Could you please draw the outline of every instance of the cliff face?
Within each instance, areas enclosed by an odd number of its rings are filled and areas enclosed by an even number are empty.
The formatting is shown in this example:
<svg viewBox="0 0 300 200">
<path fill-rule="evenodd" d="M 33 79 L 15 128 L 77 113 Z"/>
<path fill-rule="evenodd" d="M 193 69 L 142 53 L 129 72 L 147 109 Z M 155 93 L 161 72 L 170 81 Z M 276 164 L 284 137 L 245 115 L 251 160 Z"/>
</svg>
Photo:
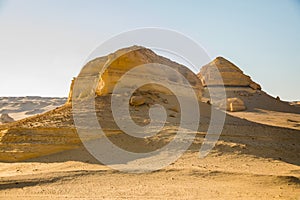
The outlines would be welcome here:
<svg viewBox="0 0 300 200">
<path fill-rule="evenodd" d="M 194 73 L 184 66 L 156 54 L 151 50 L 144 47 L 135 46 L 127 48 L 121 49 L 107 56 L 97 58 L 91 61 L 86 64 L 77 78 L 88 79 L 97 77 L 99 78 L 95 92 L 91 94 L 81 94 L 77 97 L 82 98 L 93 95 L 98 96 L 108 95 L 112 93 L 115 86 L 124 74 L 134 68 L 145 64 L 156 63 L 168 66 L 181 74 L 186 79 L 187 79 L 192 86 L 199 99 L 201 99 L 202 91 L 202 84 Z M 163 68 L 154 70 L 150 67 L 146 67 L 139 71 L 138 73 L 129 75 L 131 84 L 136 82 L 137 83 L 142 80 L 147 80 L 151 81 L 152 77 L 159 81 L 163 85 L 166 83 L 175 85 L 177 84 L 184 85 L 184 80 L 180 79 L 176 74 L 166 73 Z M 147 91 L 153 91 L 165 94 L 172 94 L 171 91 L 162 86 L 155 84 L 147 84 L 138 90 Z M 73 96 L 72 91 L 74 82 L 73 80 L 68 101 L 70 103 Z M 101 77 L 98 77 L 100 72 L 103 66 L 107 66 L 106 70 L 103 72 Z M 127 87 L 126 83 L 122 83 L 122 87 Z M 79 86 L 84 88 L 84 83 Z M 87 89 L 82 91 L 88 91 Z"/>
<path fill-rule="evenodd" d="M 229 61 L 222 57 L 218 57 L 208 64 L 202 67 L 200 72 L 198 76 L 202 82 L 203 86 L 220 86 L 222 85 L 230 87 L 249 87 L 255 90 L 261 90 L 261 86 L 253 81 L 251 80 L 250 76 L 245 75 L 242 70 L 241 70 L 235 65 Z M 219 72 L 222 78 L 223 79 L 218 79 L 216 68 Z"/>
</svg>

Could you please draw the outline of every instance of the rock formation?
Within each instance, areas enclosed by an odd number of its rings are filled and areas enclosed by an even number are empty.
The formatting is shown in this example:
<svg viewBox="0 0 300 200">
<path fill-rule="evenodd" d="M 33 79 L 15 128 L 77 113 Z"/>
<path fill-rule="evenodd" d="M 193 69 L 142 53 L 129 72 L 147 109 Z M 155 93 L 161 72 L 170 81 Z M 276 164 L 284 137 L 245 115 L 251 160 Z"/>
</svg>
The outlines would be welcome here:
<svg viewBox="0 0 300 200">
<path fill-rule="evenodd" d="M 290 105 L 298 107 L 300 107 L 300 101 L 294 101 L 296 102 L 291 102 Z"/>
<path fill-rule="evenodd" d="M 194 90 L 199 100 L 202 95 L 202 83 L 194 73 L 184 66 L 156 54 L 149 49 L 135 46 L 119 50 L 107 56 L 97 58 L 87 63 L 82 70 L 79 76 L 73 79 L 67 103 L 60 107 L 50 111 L 8 124 L 0 125 L 0 161 L 18 161 L 50 154 L 75 148 L 81 145 L 81 141 L 77 135 L 73 117 L 74 111 L 72 107 L 73 100 L 83 100 L 88 97 L 95 98 L 95 108 L 97 117 L 103 129 L 109 135 L 117 135 L 114 142 L 118 144 L 118 137 L 128 137 L 120 129 L 117 125 L 112 115 L 111 102 L 112 93 L 115 86 L 121 77 L 130 70 L 139 65 L 155 63 L 166 65 L 174 71 L 174 73 L 166 73 L 163 69 L 153 70 L 153 68 L 147 68 L 143 71 L 130 77 L 130 81 L 135 83 L 141 80 L 148 80 L 154 78 L 162 83 L 162 87 L 158 84 L 148 84 L 139 88 L 131 97 L 128 103 L 131 116 L 127 116 L 121 114 L 122 118 L 130 117 L 135 123 L 144 126 L 150 123 L 149 114 L 149 108 L 153 105 L 159 104 L 165 107 L 167 119 L 166 120 L 167 127 L 165 132 L 169 131 L 170 127 L 175 127 L 180 121 L 181 110 L 176 97 L 171 91 L 164 87 L 164 83 L 175 86 L 175 88 L 185 88 L 184 80 L 187 80 Z M 91 90 L 85 82 L 90 83 L 89 80 L 97 80 L 95 90 Z M 146 147 L 152 139 L 148 139 L 137 141 Z M 108 67 L 100 78 L 99 76 L 100 69 L 106 65 Z M 84 108 L 79 111 L 81 113 L 90 113 L 89 108 Z M 73 89 L 79 87 L 81 92 L 73 94 Z M 82 79 L 84 84 L 75 85 Z M 116 94 L 116 96 L 125 95 L 129 96 L 128 92 L 124 94 Z M 82 117 L 83 122 L 89 121 L 89 119 Z M 121 87 L 128 87 L 125 82 Z M 162 139 L 161 145 L 164 144 L 165 139 Z M 182 76 L 176 76 L 177 71 Z"/>
<path fill-rule="evenodd" d="M 82 70 L 80 74 L 76 79 L 72 81 L 71 89 L 68 100 L 69 104 L 71 102 L 73 95 L 73 87 L 77 79 L 87 79 L 87 82 L 92 79 L 99 78 L 95 92 L 89 93 L 81 92 L 76 98 L 84 98 L 90 96 L 99 96 L 111 94 L 115 86 L 123 75 L 130 70 L 137 66 L 144 65 L 142 64 L 156 63 L 168 66 L 181 74 L 186 79 L 187 79 L 194 89 L 200 101 L 202 92 L 202 84 L 194 73 L 184 66 L 156 54 L 152 50 L 138 46 L 135 46 L 127 48 L 121 49 L 107 56 L 97 58 L 87 63 Z M 141 80 L 150 80 L 154 78 L 162 83 L 166 82 L 169 84 L 180 85 L 184 85 L 184 80 L 182 80 L 175 74 L 165 72 L 164 69 L 154 70 L 149 67 L 144 69 L 137 74 L 131 75 L 130 82 L 137 83 Z M 155 84 L 148 84 L 139 89 L 142 91 L 154 91 L 166 94 L 173 94 L 165 87 Z M 98 77 L 103 66 L 108 66 L 100 78 Z M 85 87 L 83 83 L 79 87 Z M 126 83 L 122 86 L 126 88 Z M 89 89 L 83 91 L 90 92 Z"/>
<path fill-rule="evenodd" d="M 253 81 L 249 76 L 244 74 L 242 70 L 231 62 L 222 57 L 218 57 L 206 65 L 203 66 L 197 76 L 198 76 L 202 83 L 204 87 L 204 89 L 202 101 L 209 103 L 227 110 L 228 111 L 241 111 L 245 110 L 247 105 L 243 101 L 244 99 L 252 96 L 256 93 L 261 93 L 261 86 Z M 224 87 L 226 95 L 225 97 L 222 91 L 222 87 Z"/>
<path fill-rule="evenodd" d="M 203 86 L 220 86 L 224 85 L 226 87 L 249 87 L 255 90 L 261 90 L 261 86 L 258 84 L 252 81 L 250 77 L 244 74 L 242 70 L 241 70 L 235 65 L 229 61 L 222 57 L 218 57 L 208 64 L 202 67 L 198 76 L 202 82 Z M 218 70 L 222 79 L 218 78 L 217 74 Z"/>
</svg>

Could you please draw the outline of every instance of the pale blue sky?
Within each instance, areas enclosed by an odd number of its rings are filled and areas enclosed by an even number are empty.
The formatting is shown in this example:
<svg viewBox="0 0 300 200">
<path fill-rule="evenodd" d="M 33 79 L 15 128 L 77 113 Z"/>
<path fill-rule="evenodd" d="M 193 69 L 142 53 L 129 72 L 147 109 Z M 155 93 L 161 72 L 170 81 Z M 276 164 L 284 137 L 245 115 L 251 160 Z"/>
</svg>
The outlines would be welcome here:
<svg viewBox="0 0 300 200">
<path fill-rule="evenodd" d="M 20 96 L 29 95 L 52 96 L 67 96 L 71 79 L 78 74 L 82 63 L 90 52 L 100 44 L 114 35 L 132 29 L 144 27 L 160 27 L 178 31 L 192 38 L 197 42 L 205 47 L 213 58 L 219 55 L 223 56 L 236 64 L 247 74 L 262 85 L 263 89 L 274 96 L 278 96 L 286 100 L 300 100 L 300 10 L 300 2 L 284 0 L 244 1 L 235 0 L 187 1 L 180 1 L 154 0 L 150 1 L 122 0 L 118 1 L 52 0 L 0 1 L 0 96 Z"/>
</svg>

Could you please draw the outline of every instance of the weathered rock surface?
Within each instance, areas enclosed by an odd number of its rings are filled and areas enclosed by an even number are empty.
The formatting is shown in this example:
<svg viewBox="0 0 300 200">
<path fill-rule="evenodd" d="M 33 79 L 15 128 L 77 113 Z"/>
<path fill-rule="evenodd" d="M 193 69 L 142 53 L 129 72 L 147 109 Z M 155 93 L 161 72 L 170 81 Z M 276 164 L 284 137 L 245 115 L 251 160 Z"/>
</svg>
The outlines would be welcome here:
<svg viewBox="0 0 300 200">
<path fill-rule="evenodd" d="M 97 58 L 87 63 L 82 70 L 80 74 L 76 79 L 80 81 L 80 85 L 76 84 L 76 80 L 72 82 L 71 89 L 68 101 L 70 103 L 73 96 L 74 83 L 80 91 L 75 98 L 81 98 L 98 96 L 112 94 L 116 84 L 125 73 L 134 68 L 146 64 L 155 63 L 165 65 L 171 68 L 176 72 L 180 73 L 184 78 L 188 80 L 200 100 L 202 95 L 202 84 L 194 73 L 184 66 L 156 54 L 152 50 L 139 46 L 135 46 L 127 48 L 121 49 L 107 56 Z M 149 67 L 147 67 L 135 74 L 130 74 L 130 84 L 148 80 L 150 81 L 154 79 L 161 83 L 161 85 L 155 84 L 148 84 L 139 90 L 148 91 L 154 91 L 172 95 L 171 91 L 162 85 L 165 83 L 176 86 L 180 85 L 185 86 L 184 80 L 182 79 L 174 73 L 166 73 L 163 68 L 154 70 Z M 88 88 L 92 80 L 95 80 L 96 89 Z M 99 73 L 104 66 L 107 67 L 101 77 L 99 77 Z M 126 82 L 122 82 L 122 87 L 129 87 Z"/>
<path fill-rule="evenodd" d="M 44 155 L 55 153 L 60 151 L 77 148 L 81 143 L 81 142 L 75 130 L 76 129 L 64 128 L 12 128 L 10 129 L 0 130 L 1 147 L 0 156 L 0 161 L 6 161 L 10 162 L 24 160 Z"/>
<path fill-rule="evenodd" d="M 97 118 L 103 129 L 107 135 L 112 135 L 121 134 L 122 132 L 115 122 L 111 110 L 111 100 L 112 96 L 130 95 L 128 93 L 116 94 L 112 94 L 116 84 L 118 84 L 121 77 L 130 70 L 140 65 L 154 63 L 165 65 L 172 69 L 174 73 L 166 73 L 163 68 L 156 70 L 148 67 L 136 74 L 132 74 L 129 78 L 130 83 L 137 83 L 140 81 L 156 79 L 162 86 L 158 84 L 147 84 L 140 87 L 133 94 L 128 103 L 131 116 L 127 116 L 123 113 L 119 114 L 124 118 L 128 117 L 141 126 L 147 125 L 150 121 L 148 113 L 151 105 L 159 104 L 165 106 L 168 126 L 175 126 L 179 121 L 180 113 L 177 99 L 171 91 L 164 86 L 164 83 L 175 86 L 175 88 L 184 88 L 188 85 L 183 81 L 187 80 L 194 90 L 199 100 L 202 95 L 202 83 L 194 73 L 184 66 L 174 62 L 168 59 L 157 55 L 149 49 L 135 46 L 128 48 L 122 49 L 107 56 L 97 58 L 87 63 L 78 77 L 73 78 L 67 103 L 60 107 L 50 111 L 8 124 L 0 126 L 0 161 L 18 161 L 50 154 L 69 149 L 76 148 L 81 145 L 80 139 L 76 133 L 76 129 L 73 118 L 74 110 L 74 105 L 72 105 L 74 98 L 84 101 L 87 97 L 91 97 L 95 99 L 95 103 L 94 110 L 85 107 L 79 110 L 80 116 L 86 114 L 96 111 Z M 100 78 L 99 76 L 100 69 L 104 66 L 108 67 Z M 145 147 L 152 140 L 146 139 L 141 141 Z M 83 117 L 79 119 L 85 122 L 90 121 L 90 118 Z M 79 88 L 80 93 L 73 93 L 74 88 Z M 126 88 L 130 87 L 124 82 L 122 87 Z M 95 89 L 89 87 L 95 85 Z M 91 139 L 89 135 L 86 139 Z M 139 106 L 144 104 L 148 106 Z M 181 76 L 176 75 L 178 72 Z M 116 136 L 116 144 L 118 140 Z"/>
<path fill-rule="evenodd" d="M 244 74 L 242 70 L 241 70 L 235 65 L 229 61 L 222 57 L 218 57 L 208 64 L 202 67 L 198 76 L 202 82 L 203 86 L 220 86 L 224 85 L 226 87 L 249 87 L 255 90 L 261 90 L 261 86 L 258 84 L 252 81 L 250 77 Z"/>
</svg>

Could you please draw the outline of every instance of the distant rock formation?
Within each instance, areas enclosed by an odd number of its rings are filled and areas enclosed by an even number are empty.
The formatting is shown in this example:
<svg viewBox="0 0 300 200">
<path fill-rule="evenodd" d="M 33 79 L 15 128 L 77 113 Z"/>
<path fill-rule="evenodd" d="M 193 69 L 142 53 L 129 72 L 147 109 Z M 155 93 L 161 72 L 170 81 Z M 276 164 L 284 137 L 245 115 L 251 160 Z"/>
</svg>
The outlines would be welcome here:
<svg viewBox="0 0 300 200">
<path fill-rule="evenodd" d="M 290 105 L 298 107 L 300 107 L 300 101 L 294 101 L 296 102 L 291 102 Z"/>
<path fill-rule="evenodd" d="M 0 97 L 0 115 L 2 114 L 9 113 L 10 116 L 14 118 L 15 121 L 38 114 L 40 114 L 51 110 L 62 105 L 66 102 L 67 98 L 63 97 L 47 97 L 31 96 L 27 96 L 25 97 Z"/>
<path fill-rule="evenodd" d="M 7 123 L 16 121 L 11 117 L 10 118 L 9 114 L 2 114 L 0 118 L 0 122 L 3 123 Z"/>
<path fill-rule="evenodd" d="M 168 66 L 178 72 L 187 79 L 194 89 L 200 101 L 203 87 L 201 82 L 193 72 L 186 67 L 156 54 L 152 50 L 138 46 L 132 46 L 132 47 L 121 49 L 107 56 L 97 58 L 87 63 L 82 70 L 79 76 L 72 81 L 68 100 L 69 104 L 72 101 L 74 84 L 76 84 L 76 79 L 87 79 L 87 82 L 98 77 L 100 82 L 96 83 L 97 86 L 95 91 L 88 90 L 82 90 L 88 93 L 81 92 L 77 98 L 84 98 L 90 96 L 100 96 L 112 94 L 115 86 L 124 74 L 135 67 L 145 64 L 156 63 Z M 164 69 L 155 70 L 148 68 L 143 71 L 130 77 L 131 82 L 135 83 L 141 80 L 151 80 L 154 76 L 156 80 L 160 80 L 162 84 L 165 82 L 176 85 L 180 84 L 183 85 L 184 80 L 180 80 L 176 75 L 164 72 Z M 173 94 L 165 87 L 155 84 L 148 84 L 139 89 L 141 91 L 154 91 L 166 94 Z M 99 78 L 100 69 L 105 65 L 109 66 Z M 85 87 L 83 83 L 79 87 Z M 126 83 L 122 86 L 126 88 Z"/>
<path fill-rule="evenodd" d="M 229 61 L 222 57 L 218 57 L 208 64 L 202 67 L 198 76 L 202 82 L 203 86 L 220 86 L 224 85 L 226 87 L 249 87 L 255 90 L 261 90 L 261 86 L 258 84 L 252 81 L 250 77 L 244 74 L 242 70 L 241 70 L 235 65 Z M 216 68 L 219 72 L 222 78 L 222 79 L 218 78 Z"/>
</svg>

